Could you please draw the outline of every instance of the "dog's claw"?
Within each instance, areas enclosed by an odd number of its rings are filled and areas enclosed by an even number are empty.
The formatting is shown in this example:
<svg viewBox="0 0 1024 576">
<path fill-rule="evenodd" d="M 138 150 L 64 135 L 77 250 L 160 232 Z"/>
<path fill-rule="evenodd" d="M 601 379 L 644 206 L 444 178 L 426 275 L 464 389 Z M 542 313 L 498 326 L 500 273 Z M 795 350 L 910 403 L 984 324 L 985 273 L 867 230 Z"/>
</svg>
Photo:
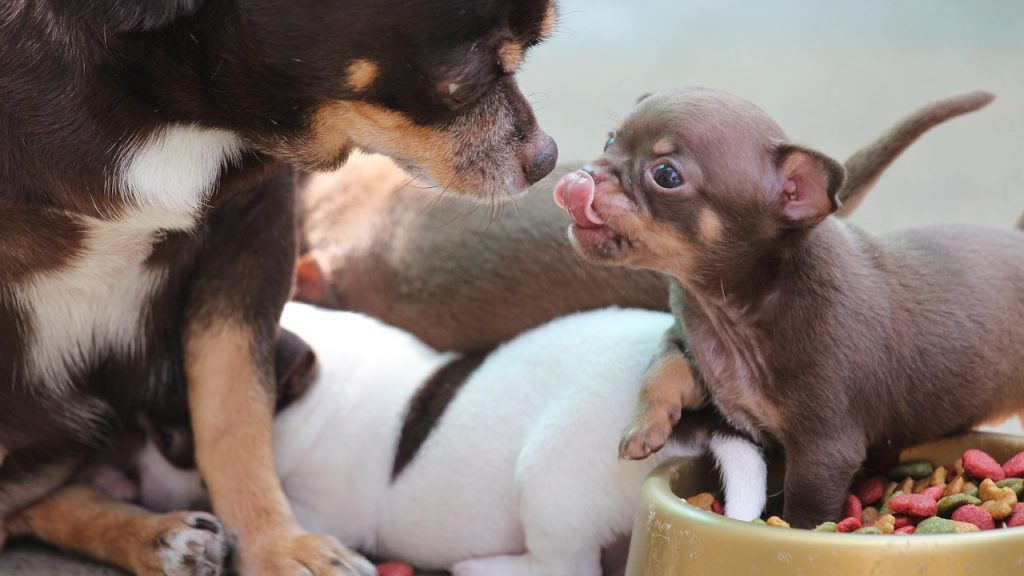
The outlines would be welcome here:
<svg viewBox="0 0 1024 576">
<path fill-rule="evenodd" d="M 619 458 L 623 460 L 641 460 L 662 449 L 667 442 L 675 425 L 680 417 L 680 411 L 671 409 L 659 409 L 655 407 L 651 407 L 639 412 L 625 430 L 619 444 Z"/>
<path fill-rule="evenodd" d="M 199 512 L 171 514 L 164 517 L 171 522 L 171 526 L 158 535 L 155 544 L 156 553 L 161 563 L 161 574 L 168 576 L 218 576 L 223 573 L 229 547 L 222 528 L 218 520 L 210 514 Z"/>
</svg>

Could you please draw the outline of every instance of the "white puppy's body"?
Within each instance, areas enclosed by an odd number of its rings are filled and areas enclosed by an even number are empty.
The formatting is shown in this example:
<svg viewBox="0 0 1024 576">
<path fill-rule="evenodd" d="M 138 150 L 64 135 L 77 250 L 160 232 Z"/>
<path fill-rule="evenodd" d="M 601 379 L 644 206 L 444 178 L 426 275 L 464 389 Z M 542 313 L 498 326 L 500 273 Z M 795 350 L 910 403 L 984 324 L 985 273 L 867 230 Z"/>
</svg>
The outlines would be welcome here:
<svg viewBox="0 0 1024 576">
<path fill-rule="evenodd" d="M 392 482 L 391 474 L 404 417 L 415 391 L 454 356 L 435 352 L 407 333 L 360 315 L 288 304 L 281 324 L 304 339 L 317 353 L 321 369 L 310 391 L 276 418 L 274 432 L 274 453 L 285 490 L 299 519 L 307 529 L 332 533 L 350 546 L 429 569 L 452 569 L 456 575 L 600 575 L 600 548 L 631 530 L 640 483 L 649 471 L 670 456 L 699 454 L 707 447 L 704 441 L 686 447 L 675 443 L 645 461 L 627 462 L 617 460 L 618 435 L 629 419 L 647 365 L 672 321 L 670 315 L 645 311 L 609 309 L 568 316 L 525 333 L 493 352 L 466 380 L 414 458 Z M 725 477 L 729 515 L 749 520 L 760 513 L 765 497 L 765 465 L 759 449 L 742 439 L 712 437 L 709 443 Z M 158 457 L 151 451 L 143 460 L 143 496 L 165 506 L 184 485 L 160 486 L 165 476 L 152 464 Z"/>
</svg>

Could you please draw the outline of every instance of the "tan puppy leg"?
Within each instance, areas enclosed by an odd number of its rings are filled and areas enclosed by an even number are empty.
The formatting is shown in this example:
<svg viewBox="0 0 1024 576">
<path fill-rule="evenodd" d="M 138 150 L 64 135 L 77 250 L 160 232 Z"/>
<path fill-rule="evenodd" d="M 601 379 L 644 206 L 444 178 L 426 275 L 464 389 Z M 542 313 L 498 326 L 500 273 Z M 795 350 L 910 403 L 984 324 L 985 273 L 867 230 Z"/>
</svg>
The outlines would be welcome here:
<svg viewBox="0 0 1024 576">
<path fill-rule="evenodd" d="M 193 330 L 186 339 L 186 368 L 189 381 L 189 398 L 195 436 L 197 461 L 207 485 L 216 513 L 239 538 L 237 560 L 242 574 L 266 576 L 314 576 L 351 574 L 368 575 L 376 574 L 374 566 L 347 550 L 331 537 L 303 531 L 292 514 L 276 473 L 271 450 L 272 399 L 267 392 L 271 387 L 262 380 L 265 370 L 257 369 L 261 362 L 252 351 L 253 333 L 241 323 L 222 322 Z"/>
<path fill-rule="evenodd" d="M 648 367 L 636 410 L 632 420 L 627 426 L 620 441 L 619 454 L 620 459 L 639 460 L 661 449 L 666 443 L 685 408 L 698 408 L 703 402 L 703 393 L 695 381 L 690 363 L 679 347 L 674 337 L 675 331 L 674 327 L 666 335 L 661 348 Z"/>
<path fill-rule="evenodd" d="M 214 576 L 222 573 L 228 547 L 224 532 L 216 518 L 209 514 L 200 512 L 180 512 L 158 515 L 129 504 L 114 500 L 87 486 L 70 484 L 12 515 L 4 524 L 10 536 L 32 536 L 60 548 L 117 566 L 139 576 Z"/>
</svg>

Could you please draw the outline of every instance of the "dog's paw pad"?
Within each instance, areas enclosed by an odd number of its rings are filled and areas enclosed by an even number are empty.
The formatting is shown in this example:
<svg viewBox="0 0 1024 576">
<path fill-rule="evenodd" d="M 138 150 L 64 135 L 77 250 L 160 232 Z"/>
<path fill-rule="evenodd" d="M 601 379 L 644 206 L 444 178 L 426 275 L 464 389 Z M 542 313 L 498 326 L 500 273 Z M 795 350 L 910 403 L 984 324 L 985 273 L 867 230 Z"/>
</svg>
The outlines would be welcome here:
<svg viewBox="0 0 1024 576">
<path fill-rule="evenodd" d="M 212 515 L 198 512 L 180 514 L 175 525 L 159 534 L 156 540 L 156 553 L 162 565 L 162 573 L 168 576 L 218 576 L 224 572 L 224 567 L 229 548 L 225 533 L 219 521 Z"/>
</svg>

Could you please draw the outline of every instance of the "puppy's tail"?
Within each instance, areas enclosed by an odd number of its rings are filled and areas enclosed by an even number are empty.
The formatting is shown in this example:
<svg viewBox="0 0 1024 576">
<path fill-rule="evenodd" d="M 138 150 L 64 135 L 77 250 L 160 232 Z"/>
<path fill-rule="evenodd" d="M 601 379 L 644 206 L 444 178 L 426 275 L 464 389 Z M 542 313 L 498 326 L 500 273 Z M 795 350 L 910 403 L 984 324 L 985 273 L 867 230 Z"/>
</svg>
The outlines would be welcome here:
<svg viewBox="0 0 1024 576">
<path fill-rule="evenodd" d="M 906 149 L 923 134 L 933 127 L 948 120 L 984 107 L 995 99 L 995 95 L 986 91 L 975 91 L 945 98 L 925 106 L 901 120 L 892 128 L 875 141 L 854 153 L 845 163 L 847 178 L 845 185 L 838 194 L 843 206 L 835 213 L 841 217 L 847 217 L 854 211 L 887 167 Z"/>
</svg>

